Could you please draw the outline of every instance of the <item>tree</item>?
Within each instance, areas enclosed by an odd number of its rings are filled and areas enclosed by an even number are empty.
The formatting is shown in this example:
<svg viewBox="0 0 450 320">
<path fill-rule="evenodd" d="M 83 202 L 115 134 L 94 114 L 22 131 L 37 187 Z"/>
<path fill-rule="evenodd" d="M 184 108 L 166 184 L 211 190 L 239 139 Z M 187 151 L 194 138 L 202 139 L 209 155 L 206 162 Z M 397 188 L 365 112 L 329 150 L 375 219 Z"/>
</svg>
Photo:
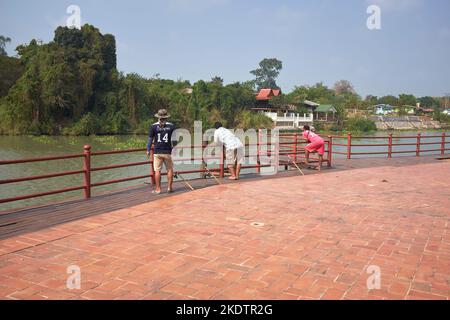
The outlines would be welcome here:
<svg viewBox="0 0 450 320">
<path fill-rule="evenodd" d="M 337 96 L 335 102 L 336 105 L 341 106 L 345 109 L 360 109 L 365 106 L 360 98 L 357 94 L 352 94 L 348 93 L 346 94 Z"/>
<path fill-rule="evenodd" d="M 291 103 L 301 103 L 305 100 L 309 100 L 321 104 L 333 104 L 335 101 L 335 92 L 320 82 L 315 84 L 314 86 L 305 86 L 295 87 L 293 91 L 289 95 L 288 93 L 288 98 Z"/>
<path fill-rule="evenodd" d="M 221 86 L 223 86 L 224 81 L 223 78 L 219 77 L 220 76 L 216 76 L 212 78 L 211 81 L 213 83 L 215 83 Z"/>
<path fill-rule="evenodd" d="M 5 51 L 6 44 L 11 42 L 11 39 L 8 37 L 0 36 L 0 56 L 7 56 L 7 54 L 6 49 Z"/>
<path fill-rule="evenodd" d="M 397 106 L 398 104 L 398 98 L 394 96 L 390 95 L 382 97 L 378 100 L 378 104 L 387 104 L 393 106 Z"/>
<path fill-rule="evenodd" d="M 417 98 L 413 95 L 409 94 L 401 94 L 399 95 L 398 104 L 401 106 L 415 106 L 417 102 Z"/>
<path fill-rule="evenodd" d="M 378 100 L 377 96 L 369 95 L 367 95 L 364 101 L 365 101 L 368 106 L 369 107 L 373 106 L 377 104 Z"/>
<path fill-rule="evenodd" d="M 23 68 L 20 59 L 14 58 L 15 57 L 1 56 L 0 54 L 0 98 L 7 95 L 9 90 L 16 82 L 21 76 L 23 72 Z"/>
<path fill-rule="evenodd" d="M 346 94 L 356 94 L 356 91 L 355 91 L 353 86 L 349 81 L 345 80 L 341 80 L 339 81 L 338 81 L 334 84 L 333 89 L 336 93 L 337 95 Z"/>
<path fill-rule="evenodd" d="M 433 109 L 439 108 L 439 100 L 429 96 L 425 96 L 418 99 L 416 100 L 420 103 L 422 107 L 427 108 L 435 108 Z"/>
<path fill-rule="evenodd" d="M 259 64 L 259 68 L 249 72 L 256 77 L 255 81 L 256 87 L 257 85 L 257 90 L 266 89 L 264 88 L 271 89 L 281 89 L 277 85 L 275 80 L 278 76 L 282 68 L 282 62 L 274 58 L 270 59 L 263 59 Z"/>
<path fill-rule="evenodd" d="M 80 30 L 63 27 L 56 28 L 54 40 L 47 44 L 41 44 L 34 39 L 27 45 L 16 47 L 24 70 L 21 76 L 10 90 L 1 110 L 7 120 L 0 119 L 1 131 L 20 133 L 30 133 L 53 134 L 58 133 L 56 128 L 64 124 L 69 126 L 82 119 L 86 113 L 92 113 L 88 121 L 83 121 L 75 132 L 92 132 L 84 129 L 88 124 L 90 128 L 99 128 L 92 125 L 92 118 L 99 122 L 107 120 L 103 116 L 105 105 L 101 103 L 110 91 L 115 90 L 114 83 L 117 72 L 116 67 L 115 41 L 113 35 L 102 35 L 97 28 L 85 24 Z"/>
</svg>

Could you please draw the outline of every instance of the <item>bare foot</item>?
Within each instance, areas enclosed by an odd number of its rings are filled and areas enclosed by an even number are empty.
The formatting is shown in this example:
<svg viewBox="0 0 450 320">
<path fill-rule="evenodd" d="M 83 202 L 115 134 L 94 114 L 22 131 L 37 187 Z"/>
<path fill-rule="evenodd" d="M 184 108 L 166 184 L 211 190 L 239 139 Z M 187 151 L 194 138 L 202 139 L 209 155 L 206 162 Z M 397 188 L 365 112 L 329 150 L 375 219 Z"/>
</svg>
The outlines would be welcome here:
<svg viewBox="0 0 450 320">
<path fill-rule="evenodd" d="M 159 195 L 161 192 L 161 190 L 155 190 L 151 192 L 154 194 Z"/>
</svg>

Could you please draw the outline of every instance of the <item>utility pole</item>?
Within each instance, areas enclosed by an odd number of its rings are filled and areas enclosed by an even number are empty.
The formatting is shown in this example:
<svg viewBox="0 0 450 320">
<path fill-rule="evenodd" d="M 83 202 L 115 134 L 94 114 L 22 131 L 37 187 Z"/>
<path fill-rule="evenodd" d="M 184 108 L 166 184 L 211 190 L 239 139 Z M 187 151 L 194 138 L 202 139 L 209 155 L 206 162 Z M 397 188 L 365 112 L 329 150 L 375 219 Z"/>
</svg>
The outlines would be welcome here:
<svg viewBox="0 0 450 320">
<path fill-rule="evenodd" d="M 450 95 L 450 93 L 446 93 L 445 96 L 445 109 L 443 110 L 447 110 L 448 108 L 448 103 Z"/>
</svg>

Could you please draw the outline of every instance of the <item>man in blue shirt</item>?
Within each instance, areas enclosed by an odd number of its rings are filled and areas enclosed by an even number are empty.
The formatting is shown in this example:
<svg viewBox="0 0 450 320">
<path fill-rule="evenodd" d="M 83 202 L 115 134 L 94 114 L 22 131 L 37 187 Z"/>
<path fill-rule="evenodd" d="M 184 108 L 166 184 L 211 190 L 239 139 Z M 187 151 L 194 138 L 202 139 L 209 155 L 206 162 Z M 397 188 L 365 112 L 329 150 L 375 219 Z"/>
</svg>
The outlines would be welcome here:
<svg viewBox="0 0 450 320">
<path fill-rule="evenodd" d="M 166 120 L 170 117 L 166 109 L 162 109 L 154 116 L 160 120 L 151 126 L 149 132 L 149 140 L 147 146 L 147 156 L 150 156 L 151 147 L 154 143 L 154 166 L 156 185 L 155 194 L 161 194 L 161 171 L 163 162 L 167 170 L 168 188 L 168 193 L 173 192 L 173 163 L 171 154 L 173 146 L 172 141 L 172 135 L 175 129 L 175 126 Z"/>
</svg>

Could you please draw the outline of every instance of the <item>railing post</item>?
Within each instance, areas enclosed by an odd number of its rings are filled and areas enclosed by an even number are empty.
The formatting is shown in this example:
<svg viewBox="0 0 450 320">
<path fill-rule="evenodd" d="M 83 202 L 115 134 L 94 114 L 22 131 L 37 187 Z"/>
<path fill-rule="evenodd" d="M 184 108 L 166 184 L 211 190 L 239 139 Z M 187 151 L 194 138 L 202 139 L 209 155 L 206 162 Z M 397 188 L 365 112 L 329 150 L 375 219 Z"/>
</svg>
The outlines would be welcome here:
<svg viewBox="0 0 450 320">
<path fill-rule="evenodd" d="M 421 133 L 418 133 L 417 138 L 416 156 L 419 157 L 420 157 L 421 149 Z"/>
<path fill-rule="evenodd" d="M 257 144 L 257 156 L 256 154 L 257 160 L 257 173 L 260 174 L 261 170 L 260 153 L 261 144 L 261 140 L 262 130 L 260 129 L 258 129 Z"/>
<path fill-rule="evenodd" d="M 221 155 L 220 172 L 220 178 L 224 178 L 225 174 L 224 169 L 225 171 L 225 164 L 224 166 L 225 161 L 225 157 L 224 146 L 222 146 L 221 149 Z"/>
<path fill-rule="evenodd" d="M 333 135 L 332 137 L 331 135 L 327 137 L 329 138 L 328 145 L 328 167 L 331 167 L 332 159 L 333 142 Z"/>
<path fill-rule="evenodd" d="M 445 155 L 445 151 L 446 137 L 446 133 L 444 133 L 446 132 L 442 133 L 442 137 L 441 150 L 441 154 L 442 156 Z"/>
<path fill-rule="evenodd" d="M 297 163 L 297 159 L 298 147 L 298 133 L 295 133 L 294 138 L 294 146 L 293 150 L 294 154 L 294 162 Z"/>
<path fill-rule="evenodd" d="M 85 145 L 84 148 L 84 169 L 83 167 L 84 173 L 84 187 L 85 199 L 89 199 L 91 196 L 91 146 L 89 145 Z"/>
<path fill-rule="evenodd" d="M 392 157 L 392 151 L 393 139 L 393 135 L 391 132 L 389 135 L 388 150 L 388 158 L 391 159 Z"/>
<path fill-rule="evenodd" d="M 151 182 L 153 186 L 156 185 L 155 173 L 154 168 L 154 148 L 155 147 L 151 146 L 150 159 L 150 166 Z"/>
<path fill-rule="evenodd" d="M 351 159 L 351 154 L 352 138 L 352 134 L 350 133 L 348 133 L 347 137 L 348 141 L 347 146 L 347 159 Z"/>
</svg>

